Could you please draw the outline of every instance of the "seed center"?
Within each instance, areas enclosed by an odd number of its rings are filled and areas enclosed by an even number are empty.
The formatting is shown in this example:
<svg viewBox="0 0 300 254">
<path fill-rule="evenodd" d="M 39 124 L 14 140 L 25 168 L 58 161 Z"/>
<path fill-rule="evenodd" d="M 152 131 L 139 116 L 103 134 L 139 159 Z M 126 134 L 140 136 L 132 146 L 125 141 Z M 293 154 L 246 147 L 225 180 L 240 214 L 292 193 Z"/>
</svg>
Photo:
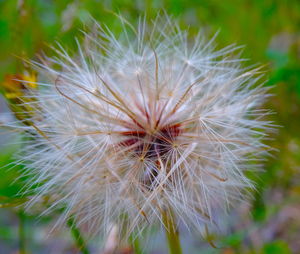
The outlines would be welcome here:
<svg viewBox="0 0 300 254">
<path fill-rule="evenodd" d="M 124 147 L 128 147 L 130 152 L 132 152 L 139 157 L 151 159 L 152 160 L 163 159 L 164 155 L 168 153 L 173 147 L 174 142 L 179 135 L 181 131 L 179 124 L 174 124 L 172 125 L 168 125 L 160 129 L 155 132 L 150 134 L 143 130 L 141 131 L 127 131 L 120 134 L 127 137 L 124 141 L 119 144 Z"/>
</svg>

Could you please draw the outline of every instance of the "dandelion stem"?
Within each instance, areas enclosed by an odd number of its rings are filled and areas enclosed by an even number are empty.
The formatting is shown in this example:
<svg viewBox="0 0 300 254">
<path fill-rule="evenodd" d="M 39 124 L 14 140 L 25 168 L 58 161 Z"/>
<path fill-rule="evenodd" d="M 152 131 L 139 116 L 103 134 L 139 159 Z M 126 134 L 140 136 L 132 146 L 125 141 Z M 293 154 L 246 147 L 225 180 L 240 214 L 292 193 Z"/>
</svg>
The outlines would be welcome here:
<svg viewBox="0 0 300 254">
<path fill-rule="evenodd" d="M 19 235 L 19 253 L 21 254 L 25 254 L 26 252 L 26 247 L 25 230 L 25 215 L 23 210 L 21 210 L 18 212 L 19 222 L 19 229 L 18 227 Z"/>
<path fill-rule="evenodd" d="M 80 231 L 77 227 L 75 221 L 73 217 L 70 217 L 67 222 L 67 224 L 69 227 L 71 231 L 71 234 L 74 240 L 76 245 L 81 252 L 83 254 L 89 254 L 89 251 L 87 247 L 84 239 Z"/>
<path fill-rule="evenodd" d="M 172 254 L 182 254 L 182 251 L 180 241 L 179 232 L 176 225 L 174 217 L 172 214 L 172 213 L 164 211 L 162 214 L 162 217 L 165 228 L 166 235 L 168 243 L 169 253 Z"/>
<path fill-rule="evenodd" d="M 130 237 L 130 241 L 132 246 L 134 250 L 134 253 L 136 254 L 140 254 L 144 253 L 142 252 L 139 239 L 137 235 L 131 235 Z"/>
</svg>

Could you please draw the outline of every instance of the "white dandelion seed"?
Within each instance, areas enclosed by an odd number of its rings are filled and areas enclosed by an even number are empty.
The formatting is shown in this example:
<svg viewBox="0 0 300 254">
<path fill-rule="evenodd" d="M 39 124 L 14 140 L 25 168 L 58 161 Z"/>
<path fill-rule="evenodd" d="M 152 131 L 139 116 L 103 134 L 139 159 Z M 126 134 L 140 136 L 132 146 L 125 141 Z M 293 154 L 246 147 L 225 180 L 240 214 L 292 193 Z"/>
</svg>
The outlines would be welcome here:
<svg viewBox="0 0 300 254">
<path fill-rule="evenodd" d="M 163 223 L 163 212 L 172 214 L 178 223 L 182 223 L 192 230 L 214 223 L 213 215 L 216 210 L 225 212 L 236 201 L 246 200 L 245 191 L 254 185 L 245 175 L 245 171 L 258 169 L 254 163 L 267 148 L 260 142 L 271 123 L 261 119 L 267 112 L 258 108 L 267 96 L 264 87 L 255 85 L 260 79 L 255 70 L 241 68 L 240 60 L 232 56 L 237 49 L 234 45 L 216 51 L 212 40 L 207 42 L 200 32 L 192 44 L 188 39 L 188 33 L 179 29 L 172 20 L 163 23 L 156 20 L 151 28 L 147 28 L 143 19 L 133 37 L 125 28 L 119 40 L 109 30 L 98 25 L 96 34 L 86 34 L 83 46 L 78 43 L 78 56 L 71 56 L 60 46 L 56 49 L 57 57 L 48 58 L 42 63 L 34 62 L 42 81 L 38 83 L 40 89 L 31 95 L 35 99 L 29 102 L 35 113 L 28 121 L 31 125 L 10 124 L 28 135 L 20 159 L 34 179 L 31 184 L 40 186 L 33 203 L 44 195 L 57 198 L 51 207 L 66 207 L 63 219 L 73 214 L 79 224 L 87 224 L 93 232 L 107 233 L 113 224 L 126 228 L 128 232 L 142 229 L 153 223 Z"/>
</svg>

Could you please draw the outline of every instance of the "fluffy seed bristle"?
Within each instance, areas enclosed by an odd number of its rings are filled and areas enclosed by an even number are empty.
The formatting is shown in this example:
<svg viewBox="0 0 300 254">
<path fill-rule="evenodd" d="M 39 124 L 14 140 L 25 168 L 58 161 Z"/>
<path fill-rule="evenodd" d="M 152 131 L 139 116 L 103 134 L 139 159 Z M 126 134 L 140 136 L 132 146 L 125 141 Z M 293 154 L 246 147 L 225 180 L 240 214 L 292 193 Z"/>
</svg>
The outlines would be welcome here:
<svg viewBox="0 0 300 254">
<path fill-rule="evenodd" d="M 189 41 L 186 32 L 179 29 L 175 23 L 167 18 L 167 22 L 155 21 L 153 28 L 148 28 L 142 20 L 136 32 L 136 38 L 132 38 L 124 28 L 123 39 L 116 39 L 112 33 L 99 26 L 95 36 L 85 33 L 85 44 L 78 46 L 78 56 L 71 56 L 61 47 L 55 50 L 58 56 L 46 59 L 43 63 L 33 62 L 39 74 L 38 90 L 29 103 L 36 113 L 26 119 L 30 126 L 10 123 L 12 127 L 21 129 L 29 137 L 24 144 L 24 149 L 20 154 L 20 162 L 26 165 L 29 174 L 33 174 L 32 185 L 39 185 L 38 193 L 31 204 L 36 202 L 45 195 L 56 199 L 51 207 L 66 207 L 63 219 L 72 214 L 80 223 L 89 225 L 91 231 L 104 233 L 110 230 L 112 223 L 125 227 L 130 231 L 142 229 L 150 224 L 162 221 L 162 211 L 170 212 L 190 229 L 201 230 L 202 225 L 214 223 L 214 212 L 222 213 L 236 201 L 245 199 L 245 189 L 254 187 L 244 173 L 246 169 L 257 169 L 256 165 L 247 163 L 258 158 L 265 153 L 266 148 L 261 141 L 272 124 L 261 119 L 267 111 L 258 109 L 266 97 L 265 88 L 256 85 L 260 78 L 255 76 L 256 70 L 246 70 L 240 67 L 240 60 L 231 56 L 237 48 L 230 46 L 215 52 L 211 40 L 207 43 L 200 32 L 192 45 Z"/>
</svg>

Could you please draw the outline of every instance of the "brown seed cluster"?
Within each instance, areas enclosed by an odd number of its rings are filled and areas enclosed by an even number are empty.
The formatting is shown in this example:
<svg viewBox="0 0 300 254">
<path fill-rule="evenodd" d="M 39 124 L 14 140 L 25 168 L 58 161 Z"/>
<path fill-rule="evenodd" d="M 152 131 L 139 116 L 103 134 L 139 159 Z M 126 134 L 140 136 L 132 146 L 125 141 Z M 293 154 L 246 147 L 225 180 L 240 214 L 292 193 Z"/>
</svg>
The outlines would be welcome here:
<svg viewBox="0 0 300 254">
<path fill-rule="evenodd" d="M 165 154 L 166 154 L 173 148 L 174 142 L 181 132 L 180 124 L 171 124 L 161 128 L 153 133 L 149 133 L 145 130 L 140 131 L 125 131 L 120 134 L 128 138 L 119 144 L 124 147 L 128 147 L 131 152 L 141 158 L 152 159 L 150 160 L 156 161 L 159 159 L 163 159 Z"/>
</svg>

